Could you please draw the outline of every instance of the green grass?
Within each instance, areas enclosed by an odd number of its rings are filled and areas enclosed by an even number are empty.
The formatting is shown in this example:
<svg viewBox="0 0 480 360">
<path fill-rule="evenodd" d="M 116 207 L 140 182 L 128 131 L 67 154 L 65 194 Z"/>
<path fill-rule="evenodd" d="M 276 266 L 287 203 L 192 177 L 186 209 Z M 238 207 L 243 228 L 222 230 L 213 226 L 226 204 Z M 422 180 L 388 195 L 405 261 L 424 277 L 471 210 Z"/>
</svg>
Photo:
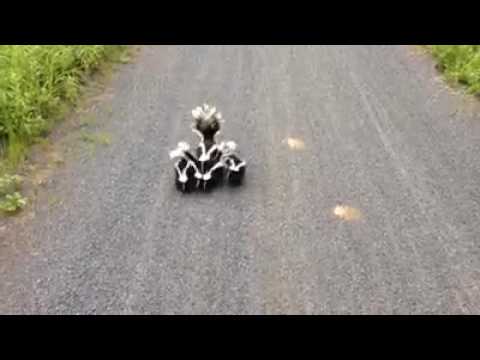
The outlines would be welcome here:
<svg viewBox="0 0 480 360">
<path fill-rule="evenodd" d="M 0 45 L 0 212 L 14 213 L 26 205 L 26 200 L 20 193 L 20 177 L 8 175 L 14 173 L 24 160 L 31 145 L 39 142 L 79 99 L 86 80 L 98 69 L 104 69 L 103 65 L 112 62 L 127 62 L 129 58 L 126 46 L 118 45 Z M 95 143 L 107 144 L 111 141 L 106 135 L 88 136 L 83 140 Z"/>
<path fill-rule="evenodd" d="M 15 166 L 23 160 L 27 149 L 37 137 L 45 135 L 59 118 L 78 100 L 84 80 L 108 60 L 125 61 L 125 46 L 103 45 L 0 45 L 0 155 L 4 165 L 8 163 Z"/>
<path fill-rule="evenodd" d="M 95 145 L 101 145 L 106 146 L 111 144 L 111 139 L 108 133 L 92 133 L 84 131 L 81 134 L 81 139 L 85 142 Z"/>
<path fill-rule="evenodd" d="M 439 65 L 439 69 L 444 73 L 448 80 L 465 85 L 469 92 L 477 96 L 480 96 L 480 45 L 428 45 L 429 49 L 437 60 Z"/>
<path fill-rule="evenodd" d="M 14 213 L 19 210 L 26 206 L 27 202 L 25 198 L 21 195 L 19 191 L 22 183 L 22 178 L 16 175 L 14 176 L 8 175 L 4 175 L 0 177 L 0 212 L 5 213 Z"/>
</svg>

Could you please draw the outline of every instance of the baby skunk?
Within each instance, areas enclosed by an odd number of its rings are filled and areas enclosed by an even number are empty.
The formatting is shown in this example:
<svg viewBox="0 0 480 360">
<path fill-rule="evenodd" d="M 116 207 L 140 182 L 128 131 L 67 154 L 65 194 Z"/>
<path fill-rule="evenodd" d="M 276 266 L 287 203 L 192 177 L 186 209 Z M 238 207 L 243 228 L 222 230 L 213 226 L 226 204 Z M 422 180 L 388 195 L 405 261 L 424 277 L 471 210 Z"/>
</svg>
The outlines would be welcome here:
<svg viewBox="0 0 480 360">
<path fill-rule="evenodd" d="M 222 154 L 220 149 L 216 143 L 216 138 L 220 131 L 220 124 L 222 121 L 222 115 L 217 111 L 215 107 L 211 107 L 207 104 L 204 104 L 203 107 L 198 107 L 192 111 L 194 122 L 191 130 L 200 137 L 200 142 L 197 151 L 197 156 L 199 165 L 199 169 L 203 176 L 198 182 L 198 186 L 205 190 L 209 190 L 220 183 L 223 179 L 224 164 L 221 162 Z"/>
<path fill-rule="evenodd" d="M 236 155 L 232 154 L 225 160 L 227 167 L 227 180 L 230 185 L 238 186 L 238 185 L 242 185 L 246 170 L 246 162 L 239 159 Z"/>
<path fill-rule="evenodd" d="M 229 140 L 229 142 L 222 144 L 221 147 L 223 155 L 223 160 L 225 164 L 227 171 L 227 180 L 230 185 L 234 186 L 241 185 L 243 181 L 245 175 L 246 169 L 246 162 L 240 159 L 234 152 L 237 146 L 235 142 Z"/>
<path fill-rule="evenodd" d="M 199 167 L 200 172 L 204 175 L 197 184 L 205 191 L 210 190 L 214 187 L 222 182 L 224 173 L 224 163 L 220 160 L 222 160 L 222 154 L 219 148 L 216 144 L 212 144 L 208 148 L 205 142 L 201 142 L 197 150 Z"/>
<path fill-rule="evenodd" d="M 184 142 L 180 142 L 175 150 L 170 152 L 170 158 L 176 158 L 180 159 L 174 164 L 175 174 L 175 184 L 178 190 L 184 192 L 191 192 L 197 185 L 197 180 L 200 174 L 198 167 L 197 161 L 194 157 L 189 151 L 189 145 Z"/>
<path fill-rule="evenodd" d="M 204 173 L 201 185 L 204 191 L 209 191 L 211 190 L 222 183 L 224 175 L 224 170 L 225 164 L 221 161 L 219 161 L 214 165 L 205 173 Z"/>
</svg>

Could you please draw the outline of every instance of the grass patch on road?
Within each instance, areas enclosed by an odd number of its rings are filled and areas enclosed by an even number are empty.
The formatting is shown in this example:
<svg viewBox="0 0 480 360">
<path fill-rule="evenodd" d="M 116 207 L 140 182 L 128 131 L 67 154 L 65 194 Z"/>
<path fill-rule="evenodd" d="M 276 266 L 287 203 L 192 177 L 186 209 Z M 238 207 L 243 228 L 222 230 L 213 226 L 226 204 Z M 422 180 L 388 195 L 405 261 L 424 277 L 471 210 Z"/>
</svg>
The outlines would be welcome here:
<svg viewBox="0 0 480 360">
<path fill-rule="evenodd" d="M 0 180 L 4 178 L 6 183 L 12 179 L 9 174 L 13 174 L 24 161 L 31 146 L 47 135 L 53 127 L 81 98 L 82 89 L 91 75 L 105 65 L 114 62 L 124 63 L 128 61 L 128 46 L 118 45 L 0 45 Z M 9 186 L 10 191 L 0 195 L 0 208 L 10 209 L 24 207 L 24 202 L 18 192 Z"/>
<path fill-rule="evenodd" d="M 438 69 L 443 72 L 448 80 L 457 83 L 459 83 L 466 86 L 469 92 L 477 96 L 480 96 L 480 45 L 429 45 L 427 47 L 431 52 L 438 62 Z"/>
<path fill-rule="evenodd" d="M 81 138 L 84 142 L 89 143 L 95 145 L 101 145 L 106 146 L 111 144 L 111 138 L 109 134 L 107 133 L 92 133 L 85 131 L 84 130 L 81 134 Z"/>
</svg>

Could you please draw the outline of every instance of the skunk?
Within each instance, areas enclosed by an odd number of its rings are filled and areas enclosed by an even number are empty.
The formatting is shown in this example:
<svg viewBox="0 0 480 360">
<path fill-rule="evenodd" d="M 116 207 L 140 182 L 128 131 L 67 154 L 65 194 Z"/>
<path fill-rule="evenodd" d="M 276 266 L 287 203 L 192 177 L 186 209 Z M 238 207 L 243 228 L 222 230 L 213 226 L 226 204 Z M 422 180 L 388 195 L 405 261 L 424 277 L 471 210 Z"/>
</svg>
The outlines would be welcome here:
<svg viewBox="0 0 480 360">
<path fill-rule="evenodd" d="M 200 170 L 203 175 L 202 179 L 198 182 L 198 186 L 206 190 L 210 189 L 221 182 L 223 175 L 224 165 L 221 161 L 222 155 L 220 148 L 216 143 L 216 138 L 220 132 L 220 124 L 222 121 L 222 115 L 217 111 L 215 107 L 211 107 L 207 104 L 204 104 L 203 107 L 198 107 L 192 111 L 194 122 L 192 126 L 192 131 L 200 137 L 200 142 L 197 148 L 197 156 Z"/>
<path fill-rule="evenodd" d="M 203 175 L 201 179 L 197 182 L 197 187 L 201 187 L 204 190 L 210 190 L 213 186 L 218 185 L 223 177 L 223 173 L 224 165 L 222 161 L 221 162 L 222 155 L 219 148 L 216 144 L 211 145 L 209 149 L 204 142 L 201 142 L 197 149 L 198 162 L 200 171 Z"/>
<path fill-rule="evenodd" d="M 180 142 L 175 150 L 170 152 L 170 159 L 179 158 L 179 160 L 175 163 L 174 167 L 175 171 L 175 184 L 178 190 L 185 192 L 189 192 L 193 190 L 198 184 L 198 178 L 202 175 L 198 168 L 198 162 L 195 158 L 189 151 L 190 146 L 184 142 Z"/>
<path fill-rule="evenodd" d="M 246 169 L 246 162 L 240 159 L 234 152 L 237 147 L 236 142 L 230 141 L 226 143 L 222 143 L 220 147 L 221 147 L 223 156 L 223 161 L 225 165 L 227 172 L 227 180 L 228 184 L 233 185 L 238 185 L 242 184 L 245 175 Z"/>
<path fill-rule="evenodd" d="M 242 185 L 246 170 L 246 162 L 240 159 L 234 154 L 232 154 L 226 159 L 227 169 L 227 180 L 230 185 Z"/>
<path fill-rule="evenodd" d="M 223 180 L 224 175 L 224 171 L 225 165 L 222 161 L 218 161 L 217 163 L 210 168 L 207 172 L 203 174 L 203 178 L 201 183 L 202 185 L 202 189 L 205 191 L 209 191 L 212 189 L 216 186 L 221 184 Z"/>
</svg>

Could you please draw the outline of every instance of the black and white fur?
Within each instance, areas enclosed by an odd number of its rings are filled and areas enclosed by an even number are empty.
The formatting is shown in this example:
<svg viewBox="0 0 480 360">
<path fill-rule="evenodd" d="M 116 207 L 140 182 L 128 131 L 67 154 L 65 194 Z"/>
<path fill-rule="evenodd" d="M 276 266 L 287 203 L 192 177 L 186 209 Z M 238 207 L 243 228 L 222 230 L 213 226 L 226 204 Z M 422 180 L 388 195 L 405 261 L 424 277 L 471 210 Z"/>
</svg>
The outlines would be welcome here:
<svg viewBox="0 0 480 360">
<path fill-rule="evenodd" d="M 215 107 L 204 104 L 203 107 L 198 107 L 191 112 L 194 119 L 192 126 L 192 131 L 199 136 L 200 141 L 196 150 L 195 156 L 189 151 L 190 147 L 187 143 L 183 142 L 179 143 L 176 149 L 169 153 L 172 159 L 178 159 L 175 164 L 175 182 L 178 189 L 183 192 L 187 192 L 191 191 L 195 188 L 200 188 L 207 191 L 222 183 L 226 172 L 227 181 L 231 185 L 238 185 L 242 183 L 246 169 L 246 162 L 240 159 L 234 152 L 236 148 L 236 144 L 231 141 L 227 142 L 217 143 L 217 138 L 220 132 L 220 125 L 223 121 L 221 113 L 217 112 Z"/>
<path fill-rule="evenodd" d="M 182 142 L 178 144 L 177 149 L 170 152 L 170 159 L 178 159 L 175 163 L 174 167 L 175 171 L 175 184 L 178 190 L 184 192 L 190 192 L 196 188 L 197 184 L 197 180 L 201 175 L 198 167 L 198 163 L 194 156 L 189 152 L 189 146 L 186 142 Z"/>
<path fill-rule="evenodd" d="M 222 151 L 222 160 L 225 165 L 227 181 L 229 185 L 241 185 L 243 182 L 246 170 L 246 162 L 238 157 L 234 152 L 237 147 L 236 142 L 230 141 L 226 143 L 222 143 L 221 147 Z"/>
<path fill-rule="evenodd" d="M 201 184 L 202 189 L 205 191 L 209 191 L 223 182 L 225 165 L 222 161 L 217 161 L 212 167 L 208 169 L 208 171 L 203 174 L 203 178 Z"/>
<path fill-rule="evenodd" d="M 198 186 L 204 190 L 208 190 L 219 184 L 223 180 L 224 170 L 224 164 L 221 160 L 223 155 L 220 148 L 216 143 L 216 139 L 220 132 L 220 124 L 222 121 L 222 117 L 221 113 L 217 112 L 215 107 L 204 104 L 203 107 L 198 107 L 192 111 L 194 122 L 191 130 L 201 138 L 197 150 L 197 155 L 200 171 L 203 175 L 202 179 L 198 182 Z"/>
<path fill-rule="evenodd" d="M 220 160 L 222 160 L 222 154 L 217 144 L 210 144 L 210 148 L 206 143 L 201 141 L 197 149 L 198 166 L 200 171 L 203 175 L 201 179 L 197 182 L 197 186 L 205 191 L 212 189 L 216 185 L 220 184 L 223 178 L 224 174 L 224 163 Z"/>
</svg>

